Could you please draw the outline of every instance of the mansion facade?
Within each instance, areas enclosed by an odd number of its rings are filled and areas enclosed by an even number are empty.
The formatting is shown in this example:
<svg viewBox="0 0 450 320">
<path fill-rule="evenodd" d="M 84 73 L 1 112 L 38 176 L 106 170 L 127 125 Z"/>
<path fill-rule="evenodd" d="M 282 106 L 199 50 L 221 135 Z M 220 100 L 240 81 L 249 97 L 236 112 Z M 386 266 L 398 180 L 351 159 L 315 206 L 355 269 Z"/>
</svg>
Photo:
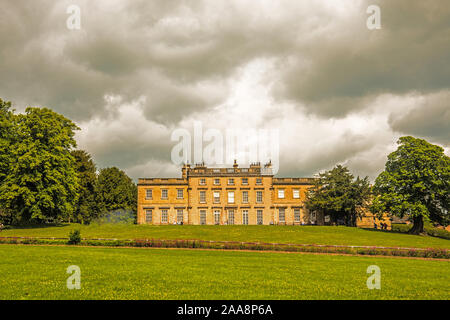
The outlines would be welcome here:
<svg viewBox="0 0 450 320">
<path fill-rule="evenodd" d="M 259 162 L 252 164 L 247 168 L 240 168 L 235 161 L 233 168 L 209 168 L 202 164 L 198 164 L 191 168 L 189 164 L 182 166 L 182 178 L 140 178 L 138 184 L 138 197 L 137 220 L 138 224 L 151 224 L 158 225 L 171 224 L 216 225 L 307 225 L 313 224 L 322 225 L 327 223 L 320 212 L 309 212 L 304 205 L 308 188 L 313 187 L 314 178 L 274 178 L 270 161 L 262 167 Z"/>
</svg>

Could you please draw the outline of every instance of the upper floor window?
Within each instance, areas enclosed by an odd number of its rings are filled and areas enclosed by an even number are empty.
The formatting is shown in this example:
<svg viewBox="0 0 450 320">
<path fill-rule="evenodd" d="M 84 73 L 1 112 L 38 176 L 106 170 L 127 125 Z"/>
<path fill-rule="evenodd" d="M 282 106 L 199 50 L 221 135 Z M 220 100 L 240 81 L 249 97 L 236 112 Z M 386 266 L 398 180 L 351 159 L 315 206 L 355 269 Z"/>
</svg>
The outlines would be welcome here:
<svg viewBox="0 0 450 320">
<path fill-rule="evenodd" d="M 161 192 L 161 199 L 168 199 L 168 190 L 166 189 L 162 189 Z"/>
<path fill-rule="evenodd" d="M 243 191 L 242 198 L 242 202 L 244 203 L 248 203 L 248 191 Z"/>
<path fill-rule="evenodd" d="M 256 184 L 259 185 L 263 184 L 262 183 L 262 178 L 257 178 L 256 180 Z"/>
<path fill-rule="evenodd" d="M 281 198 L 285 198 L 285 194 L 284 189 L 279 189 L 278 192 L 278 198 L 283 199 Z"/>
<path fill-rule="evenodd" d="M 201 203 L 205 203 L 206 201 L 206 191 L 200 191 L 199 200 Z"/>
<path fill-rule="evenodd" d="M 228 185 L 234 185 L 234 178 L 229 178 L 228 181 Z"/>
<path fill-rule="evenodd" d="M 213 194 L 214 200 L 213 198 L 214 202 L 215 203 L 219 203 L 220 201 L 220 192 L 218 191 L 214 191 Z"/>
<path fill-rule="evenodd" d="M 200 181 L 200 185 L 206 185 L 206 179 L 205 178 L 201 178 Z"/>
<path fill-rule="evenodd" d="M 232 191 L 228 192 L 228 203 L 234 203 L 234 193 L 235 192 Z"/>
<path fill-rule="evenodd" d="M 293 192 L 293 198 L 295 199 L 299 199 L 300 197 L 300 193 L 299 189 L 294 189 Z"/>
<path fill-rule="evenodd" d="M 216 185 L 220 185 L 220 179 L 216 178 L 215 180 L 214 178 L 214 184 Z"/>
<path fill-rule="evenodd" d="M 242 178 L 242 184 L 244 185 L 248 185 L 248 178 Z"/>
<path fill-rule="evenodd" d="M 153 196 L 152 189 L 146 189 L 146 199 L 152 199 Z"/>
<path fill-rule="evenodd" d="M 261 191 L 256 191 L 256 202 L 258 203 L 262 203 L 263 201 L 263 192 Z"/>
<path fill-rule="evenodd" d="M 183 189 L 177 189 L 177 198 L 179 199 L 183 199 Z"/>
</svg>

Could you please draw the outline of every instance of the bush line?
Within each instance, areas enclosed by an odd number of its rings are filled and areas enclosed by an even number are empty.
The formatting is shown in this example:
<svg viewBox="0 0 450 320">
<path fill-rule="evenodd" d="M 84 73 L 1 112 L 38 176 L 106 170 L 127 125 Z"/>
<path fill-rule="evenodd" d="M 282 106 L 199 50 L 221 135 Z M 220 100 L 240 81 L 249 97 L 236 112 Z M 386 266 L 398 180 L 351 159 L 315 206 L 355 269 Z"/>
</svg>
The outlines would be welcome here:
<svg viewBox="0 0 450 320">
<path fill-rule="evenodd" d="M 329 253 L 360 255 L 371 255 L 394 256 L 407 257 L 430 258 L 450 259 L 450 251 L 445 249 L 431 248 L 424 249 L 400 248 L 358 247 L 305 245 L 285 244 L 252 243 L 242 242 L 228 242 L 197 240 L 186 240 L 140 239 L 130 240 L 106 239 L 102 240 L 92 239 L 83 239 L 78 245 L 85 246 L 131 247 L 168 248 L 186 248 L 236 250 L 272 251 L 289 252 Z M 0 244 L 30 244 L 53 245 L 62 245 L 67 244 L 67 239 L 61 238 L 18 238 L 0 238 Z"/>
</svg>

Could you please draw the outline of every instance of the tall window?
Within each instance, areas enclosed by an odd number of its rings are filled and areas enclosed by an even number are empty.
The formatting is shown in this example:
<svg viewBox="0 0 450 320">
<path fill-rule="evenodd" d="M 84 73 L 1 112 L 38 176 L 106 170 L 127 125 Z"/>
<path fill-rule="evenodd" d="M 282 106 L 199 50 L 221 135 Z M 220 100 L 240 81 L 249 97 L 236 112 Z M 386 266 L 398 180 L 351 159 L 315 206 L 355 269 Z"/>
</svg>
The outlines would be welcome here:
<svg viewBox="0 0 450 320">
<path fill-rule="evenodd" d="M 248 210 L 243 210 L 243 216 L 242 214 L 243 220 L 243 222 L 241 222 L 245 225 L 248 225 Z"/>
<path fill-rule="evenodd" d="M 200 210 L 200 224 L 202 225 L 206 225 L 206 210 Z"/>
<path fill-rule="evenodd" d="M 220 203 L 220 192 L 218 191 L 214 191 L 213 194 L 214 199 L 214 203 Z"/>
<path fill-rule="evenodd" d="M 166 209 L 162 209 L 161 216 L 161 222 L 163 223 L 167 223 L 168 221 L 168 210 Z"/>
<path fill-rule="evenodd" d="M 183 189 L 177 189 L 177 198 L 179 199 L 183 199 Z"/>
<path fill-rule="evenodd" d="M 181 209 L 177 209 L 177 223 L 181 224 L 182 222 L 183 224 L 183 210 Z"/>
<path fill-rule="evenodd" d="M 146 199 L 152 199 L 153 196 L 152 189 L 146 189 Z"/>
<path fill-rule="evenodd" d="M 285 197 L 284 194 L 285 196 L 284 189 L 278 189 L 278 198 L 280 198 L 280 199 Z"/>
<path fill-rule="evenodd" d="M 228 203 L 234 203 L 234 193 L 233 191 L 229 191 L 228 194 Z"/>
<path fill-rule="evenodd" d="M 206 191 L 202 191 L 204 190 L 200 191 L 200 193 L 199 197 L 200 203 L 205 203 L 206 201 Z"/>
<path fill-rule="evenodd" d="M 167 199 L 168 197 L 168 190 L 166 189 L 162 189 L 161 192 L 162 192 L 161 195 L 161 199 Z"/>
<path fill-rule="evenodd" d="M 147 223 L 151 223 L 152 221 L 152 210 L 150 209 L 146 209 L 145 211 L 145 215 L 146 221 Z"/>
<path fill-rule="evenodd" d="M 233 178 L 229 178 L 228 181 L 228 185 L 234 185 L 234 179 Z"/>
<path fill-rule="evenodd" d="M 263 192 L 261 191 L 256 191 L 256 199 L 257 203 L 262 203 L 263 201 Z"/>
<path fill-rule="evenodd" d="M 300 197 L 300 193 L 299 189 L 294 189 L 293 192 L 293 198 L 295 199 L 299 199 Z"/>
<path fill-rule="evenodd" d="M 216 225 L 219 225 L 220 223 L 220 210 L 214 210 L 214 220 Z"/>
<path fill-rule="evenodd" d="M 257 223 L 258 225 L 262 225 L 263 223 L 263 211 L 262 209 L 258 209 L 257 212 Z"/>
<path fill-rule="evenodd" d="M 200 185 L 206 185 L 206 179 L 205 178 L 201 178 L 200 181 Z"/>
<path fill-rule="evenodd" d="M 244 185 L 248 185 L 248 178 L 242 178 L 242 184 Z"/>
<path fill-rule="evenodd" d="M 294 211 L 294 221 L 296 222 L 300 222 L 300 210 L 299 208 L 295 208 Z"/>
<path fill-rule="evenodd" d="M 229 209 L 228 212 L 228 224 L 233 225 L 234 223 L 234 211 L 233 209 Z"/>
<path fill-rule="evenodd" d="M 243 191 L 243 196 L 242 200 L 243 198 L 243 203 L 248 203 L 248 191 Z"/>
<path fill-rule="evenodd" d="M 214 180 L 214 184 L 216 185 L 220 185 L 220 179 L 216 178 Z"/>
<path fill-rule="evenodd" d="M 283 208 L 279 208 L 279 222 L 285 222 L 285 209 Z"/>
</svg>

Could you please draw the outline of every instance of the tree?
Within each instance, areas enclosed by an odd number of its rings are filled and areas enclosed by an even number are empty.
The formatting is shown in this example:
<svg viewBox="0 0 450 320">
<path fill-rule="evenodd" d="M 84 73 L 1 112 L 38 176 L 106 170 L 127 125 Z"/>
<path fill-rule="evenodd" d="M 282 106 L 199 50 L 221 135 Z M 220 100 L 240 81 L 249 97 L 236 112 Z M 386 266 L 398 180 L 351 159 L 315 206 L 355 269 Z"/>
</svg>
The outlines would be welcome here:
<svg viewBox="0 0 450 320">
<path fill-rule="evenodd" d="M 73 222 L 77 222 L 87 224 L 92 220 L 98 218 L 98 208 L 95 195 L 97 179 L 96 167 L 92 159 L 90 154 L 83 150 L 75 150 L 70 153 L 75 158 L 75 169 L 79 182 L 77 191 L 79 195 L 78 200 L 75 205 L 73 216 Z"/>
<path fill-rule="evenodd" d="M 341 165 L 338 165 L 331 170 L 320 174 L 313 188 L 309 189 L 307 196 L 306 207 L 310 210 L 316 210 L 321 211 L 326 215 L 330 215 L 332 221 L 344 220 L 347 226 L 356 226 L 356 222 L 360 212 L 360 208 L 366 205 L 370 197 L 370 187 L 368 177 L 361 179 L 360 177 L 354 178 L 347 168 Z"/>
<path fill-rule="evenodd" d="M 100 207 L 100 212 L 104 215 L 109 212 L 120 210 L 131 212 L 135 215 L 137 207 L 137 188 L 132 179 L 127 176 L 125 172 L 115 167 L 101 169 L 98 177 L 97 188 L 97 200 Z"/>
<path fill-rule="evenodd" d="M 67 218 L 72 212 L 77 196 L 78 181 L 74 167 L 74 159 L 70 151 L 76 144 L 74 137 L 75 132 L 78 128 L 72 121 L 46 108 L 27 108 L 24 114 L 12 115 L 14 137 L 9 137 L 9 144 L 7 150 L 9 157 L 7 172 L 0 186 L 0 207 L 16 212 L 18 220 L 32 220 L 38 222 Z"/>
<path fill-rule="evenodd" d="M 373 202 L 371 210 L 375 213 L 390 212 L 393 216 L 406 217 L 413 221 L 413 226 L 409 232 L 413 234 L 423 233 L 424 219 L 430 220 L 446 226 L 449 222 L 450 166 L 450 158 L 444 154 L 444 150 L 439 146 L 431 144 L 425 140 L 408 136 L 399 138 L 397 150 L 389 154 L 385 169 L 376 179 L 374 189 L 376 196 Z"/>
</svg>

